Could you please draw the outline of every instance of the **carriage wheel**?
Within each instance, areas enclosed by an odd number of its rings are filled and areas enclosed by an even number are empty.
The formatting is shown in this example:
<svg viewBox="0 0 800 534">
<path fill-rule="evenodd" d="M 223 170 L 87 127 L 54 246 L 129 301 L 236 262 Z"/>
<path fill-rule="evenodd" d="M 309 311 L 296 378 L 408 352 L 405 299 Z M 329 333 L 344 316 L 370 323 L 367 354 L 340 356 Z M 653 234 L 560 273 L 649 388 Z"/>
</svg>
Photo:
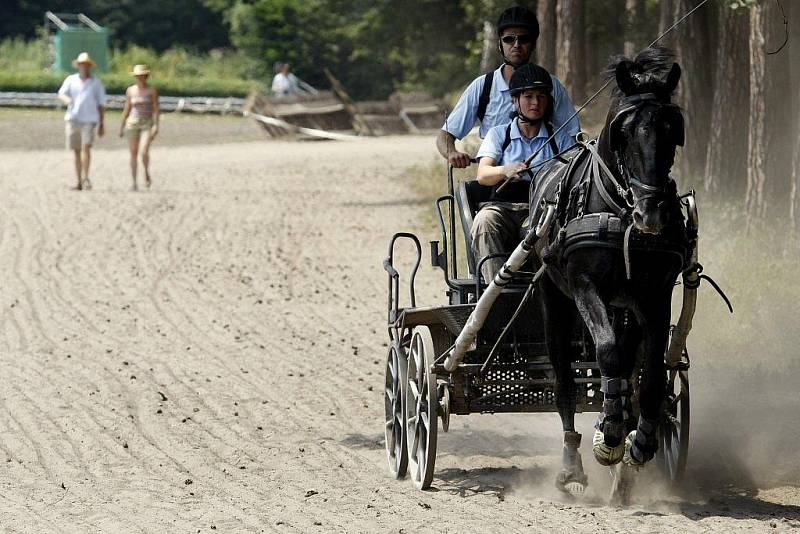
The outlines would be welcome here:
<svg viewBox="0 0 800 534">
<path fill-rule="evenodd" d="M 438 404 L 436 375 L 431 372 L 432 363 L 435 358 L 433 338 L 430 329 L 425 326 L 419 326 L 414 329 L 408 360 L 408 375 L 406 405 L 408 455 L 411 477 L 417 489 L 427 489 L 432 482 L 435 463 L 437 439 L 437 408 Z"/>
<path fill-rule="evenodd" d="M 404 399 L 405 395 L 403 391 L 407 380 L 406 375 L 407 362 L 400 349 L 393 345 L 388 352 L 385 375 L 385 444 L 390 474 L 397 479 L 403 478 L 406 474 L 408 461 L 408 457 L 405 432 L 406 425 Z"/>
<path fill-rule="evenodd" d="M 679 482 L 684 475 L 687 463 L 688 455 L 690 420 L 690 404 L 688 370 L 667 369 L 667 375 L 666 404 L 664 417 L 661 425 L 659 455 L 663 472 L 674 482 Z"/>
</svg>

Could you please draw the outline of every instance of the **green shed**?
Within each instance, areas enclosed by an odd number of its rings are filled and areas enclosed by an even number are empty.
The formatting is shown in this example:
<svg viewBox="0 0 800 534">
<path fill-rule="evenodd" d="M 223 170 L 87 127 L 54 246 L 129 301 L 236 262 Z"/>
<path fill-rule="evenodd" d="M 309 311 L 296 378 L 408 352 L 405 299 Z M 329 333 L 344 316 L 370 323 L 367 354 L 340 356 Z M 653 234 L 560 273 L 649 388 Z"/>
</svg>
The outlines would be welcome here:
<svg viewBox="0 0 800 534">
<path fill-rule="evenodd" d="M 82 52 L 88 52 L 91 57 L 97 64 L 98 71 L 105 72 L 108 66 L 108 29 L 97 24 L 84 14 L 55 14 L 48 11 L 45 15 L 45 25 L 55 29 L 55 34 L 53 39 L 55 54 L 54 70 L 58 72 L 71 72 L 75 70 L 71 62 Z"/>
</svg>

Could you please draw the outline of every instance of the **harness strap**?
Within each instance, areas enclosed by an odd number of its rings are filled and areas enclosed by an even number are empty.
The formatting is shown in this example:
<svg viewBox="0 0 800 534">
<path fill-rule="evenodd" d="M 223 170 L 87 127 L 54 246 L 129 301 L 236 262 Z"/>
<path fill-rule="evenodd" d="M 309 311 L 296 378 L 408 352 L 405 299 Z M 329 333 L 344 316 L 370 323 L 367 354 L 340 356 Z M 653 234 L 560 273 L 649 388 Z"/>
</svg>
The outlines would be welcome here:
<svg viewBox="0 0 800 534">
<path fill-rule="evenodd" d="M 554 156 L 556 156 L 560 153 L 558 145 L 555 139 L 552 135 L 552 123 L 544 123 L 545 128 L 549 138 L 549 143 Z M 512 120 L 507 126 L 503 143 L 501 147 L 501 153 L 505 152 L 511 142 L 511 130 L 513 122 L 513 118 Z"/>
<path fill-rule="evenodd" d="M 511 143 L 511 131 L 513 120 L 508 125 L 506 129 L 503 143 L 501 147 L 501 158 L 502 155 Z"/>
<path fill-rule="evenodd" d="M 627 280 L 632 280 L 632 272 L 630 252 L 630 239 L 634 225 L 632 222 L 627 228 L 624 235 L 623 246 L 623 253 Z"/>
<path fill-rule="evenodd" d="M 490 71 L 484 75 L 484 80 L 477 110 L 477 117 L 480 122 L 483 122 L 490 99 L 493 81 L 494 71 Z"/>
<path fill-rule="evenodd" d="M 591 154 L 592 176 L 593 182 L 603 200 L 612 211 L 621 219 L 625 219 L 627 214 L 627 210 L 618 204 L 612 197 L 608 191 L 602 179 L 603 173 L 607 176 L 617 185 L 619 191 L 620 187 L 613 175 L 597 152 L 597 148 L 595 143 L 587 143 L 586 146 Z"/>
<path fill-rule="evenodd" d="M 553 156 L 556 156 L 560 154 L 560 151 L 553 132 L 553 124 L 549 122 L 545 122 L 545 126 Z"/>
</svg>

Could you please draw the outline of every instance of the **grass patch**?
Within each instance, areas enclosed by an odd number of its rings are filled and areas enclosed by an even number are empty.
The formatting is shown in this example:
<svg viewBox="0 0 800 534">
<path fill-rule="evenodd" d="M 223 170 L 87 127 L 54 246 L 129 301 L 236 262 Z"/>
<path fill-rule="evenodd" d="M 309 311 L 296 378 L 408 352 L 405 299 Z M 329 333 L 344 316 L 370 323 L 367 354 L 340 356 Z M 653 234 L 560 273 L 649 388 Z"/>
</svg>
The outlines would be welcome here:
<svg viewBox="0 0 800 534">
<path fill-rule="evenodd" d="M 139 63 L 148 64 L 152 71 L 151 80 L 163 96 L 178 96 L 244 97 L 253 89 L 264 90 L 266 81 L 252 78 L 249 74 L 255 71 L 253 62 L 235 51 L 227 50 L 217 50 L 204 54 L 193 53 L 181 48 L 175 48 L 159 53 L 151 49 L 131 45 L 125 48 L 111 51 L 109 59 L 109 72 L 95 74 L 103 81 L 108 94 L 124 94 L 125 89 L 136 81 L 130 74 L 132 66 Z M 20 38 L 0 40 L 0 91 L 25 92 L 56 92 L 67 74 L 51 72 L 53 62 L 45 39 L 26 41 Z"/>
</svg>

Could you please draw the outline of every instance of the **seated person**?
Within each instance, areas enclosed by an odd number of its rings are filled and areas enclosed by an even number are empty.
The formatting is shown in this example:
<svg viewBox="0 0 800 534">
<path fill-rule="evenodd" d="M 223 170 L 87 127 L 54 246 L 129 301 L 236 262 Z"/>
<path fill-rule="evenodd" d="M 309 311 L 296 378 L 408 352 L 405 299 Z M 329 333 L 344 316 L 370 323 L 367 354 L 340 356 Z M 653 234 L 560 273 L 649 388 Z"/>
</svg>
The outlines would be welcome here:
<svg viewBox="0 0 800 534">
<path fill-rule="evenodd" d="M 473 254 L 477 261 L 490 254 L 503 253 L 510 254 L 524 236 L 523 224 L 529 213 L 529 192 L 531 175 L 524 161 L 536 151 L 542 149 L 531 163 L 532 168 L 574 145 L 575 137 L 565 132 L 559 133 L 555 138 L 547 142 L 554 131 L 550 121 L 553 113 L 552 78 L 546 69 L 534 64 L 527 64 L 515 71 L 510 79 L 509 88 L 516 113 L 509 124 L 496 126 L 489 130 L 477 154 L 479 160 L 478 183 L 494 187 L 489 201 L 482 204 L 474 220 L 471 232 Z M 485 261 L 481 270 L 486 282 L 490 282 L 503 265 L 505 258 L 496 258 Z M 501 191 L 497 190 L 506 180 L 511 181 Z"/>
</svg>

